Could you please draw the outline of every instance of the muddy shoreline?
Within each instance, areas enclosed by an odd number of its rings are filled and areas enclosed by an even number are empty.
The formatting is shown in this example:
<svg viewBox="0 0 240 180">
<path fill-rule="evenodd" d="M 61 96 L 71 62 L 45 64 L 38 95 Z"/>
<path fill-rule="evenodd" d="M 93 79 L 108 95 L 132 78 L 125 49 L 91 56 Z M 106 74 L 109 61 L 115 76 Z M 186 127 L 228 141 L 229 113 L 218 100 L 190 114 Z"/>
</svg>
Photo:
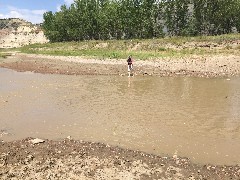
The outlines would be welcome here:
<svg viewBox="0 0 240 180">
<path fill-rule="evenodd" d="M 234 166 L 199 165 L 191 163 L 189 159 L 179 157 L 175 155 L 172 157 L 163 157 L 142 152 L 119 148 L 120 147 L 112 147 L 106 144 L 77 141 L 70 139 L 66 139 L 59 141 L 46 140 L 42 143 L 33 143 L 31 138 L 10 142 L 0 142 L 0 179 L 74 179 L 157 179 L 236 179 L 240 179 L 240 168 L 238 165 Z"/>
<path fill-rule="evenodd" d="M 5 59 L 0 59 L 0 67 L 7 68 L 22 72 L 23 71 L 29 71 L 38 73 L 49 74 L 83 75 L 120 75 L 122 76 L 127 75 L 127 69 L 126 60 L 103 59 L 102 60 L 96 59 L 89 59 L 81 57 L 65 56 L 36 55 L 31 54 L 13 53 L 13 55 Z M 150 60 L 146 61 L 138 60 L 134 61 L 134 74 L 137 75 L 169 76 L 182 76 L 205 77 L 224 77 L 239 76 L 240 72 L 240 57 L 234 55 L 230 56 L 220 56 L 216 55 L 214 56 L 194 56 L 186 58 L 170 59 L 172 58 L 164 58 L 157 60 Z"/>
<path fill-rule="evenodd" d="M 30 138 L 9 142 L 4 142 L 0 140 L 0 179 L 145 179 L 228 179 L 240 179 L 240 165 L 227 166 L 223 165 L 201 165 L 193 163 L 189 159 L 175 155 L 173 157 L 148 154 L 140 151 L 136 151 L 110 146 L 106 144 L 87 142 L 77 140 L 67 139 L 59 141 L 46 140 L 42 143 L 33 144 Z M 38 73 L 49 74 L 84 75 L 127 75 L 126 70 L 126 60 L 104 60 L 84 59 L 80 57 L 62 57 L 39 55 L 32 55 L 17 53 L 5 59 L 0 59 L 0 67 L 12 69 L 18 71 L 29 71 Z M 164 59 L 157 61 L 135 61 L 134 66 L 134 75 L 173 76 L 216 77 L 225 77 L 238 76 L 240 72 L 240 65 L 239 61 L 240 57 L 235 56 L 227 57 L 213 57 L 209 58 L 201 57 L 196 57 L 192 59 L 175 59 L 177 60 Z"/>
</svg>

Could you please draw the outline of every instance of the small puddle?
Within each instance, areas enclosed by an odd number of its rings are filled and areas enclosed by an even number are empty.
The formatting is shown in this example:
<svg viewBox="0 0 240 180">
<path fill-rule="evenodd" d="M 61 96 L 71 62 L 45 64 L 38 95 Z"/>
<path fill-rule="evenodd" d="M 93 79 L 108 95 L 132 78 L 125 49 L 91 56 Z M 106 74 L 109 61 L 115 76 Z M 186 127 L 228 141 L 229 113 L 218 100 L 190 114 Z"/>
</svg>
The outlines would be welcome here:
<svg viewBox="0 0 240 180">
<path fill-rule="evenodd" d="M 2 132 L 0 139 L 7 141 L 31 137 L 45 138 L 57 140 L 71 136 L 75 139 L 107 143 L 125 148 L 135 149 L 156 154 L 166 154 L 170 156 L 174 154 L 191 158 L 193 162 L 202 163 L 224 164 L 228 165 L 240 163 L 240 78 L 233 78 L 229 79 L 217 78 L 212 79 L 185 77 L 180 78 L 166 77 L 148 77 L 138 76 L 129 78 L 117 76 L 75 76 L 34 74 L 29 72 L 21 73 L 5 69 L 0 69 L 0 132 Z"/>
</svg>

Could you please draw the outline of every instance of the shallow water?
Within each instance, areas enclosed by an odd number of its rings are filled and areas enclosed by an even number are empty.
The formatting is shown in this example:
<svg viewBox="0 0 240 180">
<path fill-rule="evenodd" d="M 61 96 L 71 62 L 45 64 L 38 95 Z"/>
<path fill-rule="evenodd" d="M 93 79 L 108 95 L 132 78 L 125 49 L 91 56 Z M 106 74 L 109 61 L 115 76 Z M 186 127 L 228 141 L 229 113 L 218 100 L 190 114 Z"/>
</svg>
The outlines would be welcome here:
<svg viewBox="0 0 240 180">
<path fill-rule="evenodd" d="M 30 72 L 22 73 L 0 68 L 0 139 L 7 141 L 29 137 L 47 138 L 56 140 L 70 136 L 76 139 L 91 141 L 102 142 L 127 148 L 140 150 L 151 153 L 170 156 L 174 154 L 191 158 L 191 160 L 198 163 L 233 164 L 240 164 L 240 78 L 222 79 L 212 79 L 185 77 L 180 78 L 166 77 L 150 77 L 138 76 L 129 78 L 117 76 L 75 76 L 34 74 Z"/>
</svg>

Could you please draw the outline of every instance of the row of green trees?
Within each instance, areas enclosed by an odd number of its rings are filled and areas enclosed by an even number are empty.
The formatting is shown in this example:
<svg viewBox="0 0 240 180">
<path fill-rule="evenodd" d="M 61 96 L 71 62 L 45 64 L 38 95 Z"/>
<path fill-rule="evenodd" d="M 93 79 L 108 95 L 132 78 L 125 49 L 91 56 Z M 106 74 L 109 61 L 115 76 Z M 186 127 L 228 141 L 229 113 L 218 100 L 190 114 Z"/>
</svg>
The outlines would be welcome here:
<svg viewBox="0 0 240 180">
<path fill-rule="evenodd" d="M 74 41 L 95 39 L 96 40 L 100 39 L 104 40 L 109 39 L 121 39 L 162 37 L 166 35 L 175 36 L 217 35 L 240 31 L 240 0 L 75 0 L 73 4 L 69 7 L 65 5 L 61 6 L 61 11 L 54 13 L 50 11 L 44 14 L 44 21 L 42 26 L 45 32 L 45 34 L 52 42 L 67 41 Z"/>
</svg>

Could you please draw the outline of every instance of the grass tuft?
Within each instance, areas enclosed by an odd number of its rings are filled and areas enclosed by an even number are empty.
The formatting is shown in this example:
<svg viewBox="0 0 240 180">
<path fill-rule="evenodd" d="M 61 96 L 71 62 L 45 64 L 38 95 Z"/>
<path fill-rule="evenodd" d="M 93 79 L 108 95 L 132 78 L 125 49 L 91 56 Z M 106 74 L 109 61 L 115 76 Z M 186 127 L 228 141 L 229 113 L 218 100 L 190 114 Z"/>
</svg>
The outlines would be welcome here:
<svg viewBox="0 0 240 180">
<path fill-rule="evenodd" d="M 0 58 L 8 58 L 6 57 L 11 56 L 11 53 L 5 52 L 0 52 Z"/>
</svg>

